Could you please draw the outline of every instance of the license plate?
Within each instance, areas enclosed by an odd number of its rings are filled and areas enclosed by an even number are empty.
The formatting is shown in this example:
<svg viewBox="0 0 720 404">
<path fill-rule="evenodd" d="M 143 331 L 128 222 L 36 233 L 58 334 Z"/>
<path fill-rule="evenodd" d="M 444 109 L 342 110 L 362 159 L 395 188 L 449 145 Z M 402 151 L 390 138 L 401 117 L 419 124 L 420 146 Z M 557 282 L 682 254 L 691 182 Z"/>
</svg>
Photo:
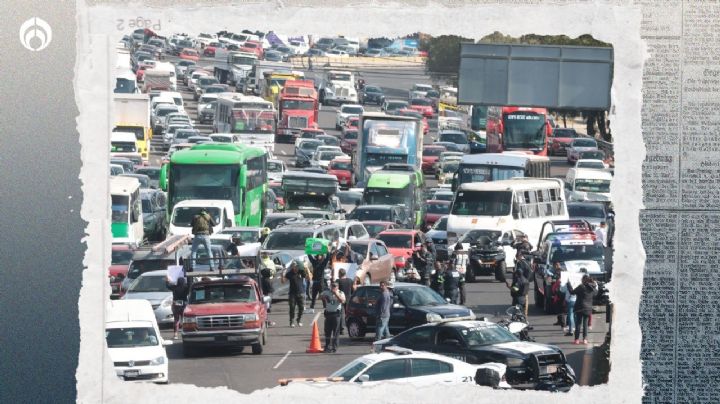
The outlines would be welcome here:
<svg viewBox="0 0 720 404">
<path fill-rule="evenodd" d="M 553 374 L 557 372 L 558 368 L 558 366 L 556 365 L 550 365 L 545 367 L 544 368 L 544 373 L 547 374 Z"/>
<path fill-rule="evenodd" d="M 226 336 L 216 336 L 215 339 L 215 341 L 220 342 L 226 342 L 228 341 L 228 337 Z"/>
<path fill-rule="evenodd" d="M 124 376 L 127 377 L 135 377 L 139 376 L 139 371 L 137 370 L 128 370 L 124 372 Z"/>
</svg>

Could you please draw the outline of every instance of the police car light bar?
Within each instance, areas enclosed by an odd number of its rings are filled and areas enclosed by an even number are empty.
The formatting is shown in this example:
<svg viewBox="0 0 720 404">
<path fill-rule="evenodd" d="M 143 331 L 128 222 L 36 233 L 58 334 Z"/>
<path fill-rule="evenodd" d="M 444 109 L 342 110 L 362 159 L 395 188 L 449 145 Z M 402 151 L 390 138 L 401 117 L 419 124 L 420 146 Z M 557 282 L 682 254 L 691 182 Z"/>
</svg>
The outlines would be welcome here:
<svg viewBox="0 0 720 404">
<path fill-rule="evenodd" d="M 472 315 L 466 316 L 447 318 L 442 318 L 437 320 L 429 321 L 427 322 L 429 323 L 438 324 L 451 322 L 464 321 L 470 321 L 477 320 L 477 318 L 474 313 L 470 314 Z"/>
<path fill-rule="evenodd" d="M 383 348 L 383 351 L 386 351 L 395 353 L 401 355 L 408 355 L 413 353 L 414 352 L 410 349 L 405 348 L 397 346 L 388 346 Z"/>
</svg>

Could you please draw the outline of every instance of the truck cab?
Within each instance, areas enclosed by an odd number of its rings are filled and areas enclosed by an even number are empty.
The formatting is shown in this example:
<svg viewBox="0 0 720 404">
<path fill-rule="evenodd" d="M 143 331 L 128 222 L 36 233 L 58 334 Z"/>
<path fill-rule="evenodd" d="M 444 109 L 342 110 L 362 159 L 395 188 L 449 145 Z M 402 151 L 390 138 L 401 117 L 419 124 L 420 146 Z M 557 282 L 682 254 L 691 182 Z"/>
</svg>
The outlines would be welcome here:
<svg viewBox="0 0 720 404">
<path fill-rule="evenodd" d="M 355 86 L 355 78 L 352 72 L 335 70 L 328 70 L 325 74 L 319 87 L 320 102 L 324 105 L 350 103 L 355 104 L 359 103 L 358 95 Z"/>
</svg>

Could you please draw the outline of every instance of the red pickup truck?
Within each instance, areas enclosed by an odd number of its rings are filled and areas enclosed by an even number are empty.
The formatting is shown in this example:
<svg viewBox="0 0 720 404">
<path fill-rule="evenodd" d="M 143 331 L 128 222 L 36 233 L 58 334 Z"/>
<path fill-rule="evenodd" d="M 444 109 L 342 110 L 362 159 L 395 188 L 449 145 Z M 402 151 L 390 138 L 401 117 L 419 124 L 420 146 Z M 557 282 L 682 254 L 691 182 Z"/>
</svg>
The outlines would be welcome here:
<svg viewBox="0 0 720 404">
<path fill-rule="evenodd" d="M 182 339 L 183 352 L 185 356 L 193 356 L 200 346 L 238 347 L 251 346 L 253 354 L 261 354 L 266 343 L 267 331 L 267 312 L 270 302 L 270 296 L 264 296 L 258 283 L 250 277 L 241 275 L 234 278 L 199 281 L 192 283 L 188 299 L 188 303 L 183 314 Z"/>
</svg>

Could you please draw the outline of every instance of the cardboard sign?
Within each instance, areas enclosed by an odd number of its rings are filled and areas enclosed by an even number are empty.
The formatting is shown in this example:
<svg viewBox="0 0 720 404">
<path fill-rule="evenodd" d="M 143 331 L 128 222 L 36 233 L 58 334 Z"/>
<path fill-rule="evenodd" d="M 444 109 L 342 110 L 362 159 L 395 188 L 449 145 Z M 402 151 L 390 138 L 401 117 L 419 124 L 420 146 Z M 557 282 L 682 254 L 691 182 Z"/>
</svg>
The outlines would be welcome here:
<svg viewBox="0 0 720 404">
<path fill-rule="evenodd" d="M 305 245 L 305 253 L 308 255 L 319 255 L 328 253 L 328 247 L 329 243 L 327 240 L 318 238 L 307 238 Z"/>
<path fill-rule="evenodd" d="M 167 269 L 167 275 L 171 284 L 176 284 L 178 279 L 182 277 L 184 277 L 183 266 L 177 265 L 170 265 Z"/>
</svg>

